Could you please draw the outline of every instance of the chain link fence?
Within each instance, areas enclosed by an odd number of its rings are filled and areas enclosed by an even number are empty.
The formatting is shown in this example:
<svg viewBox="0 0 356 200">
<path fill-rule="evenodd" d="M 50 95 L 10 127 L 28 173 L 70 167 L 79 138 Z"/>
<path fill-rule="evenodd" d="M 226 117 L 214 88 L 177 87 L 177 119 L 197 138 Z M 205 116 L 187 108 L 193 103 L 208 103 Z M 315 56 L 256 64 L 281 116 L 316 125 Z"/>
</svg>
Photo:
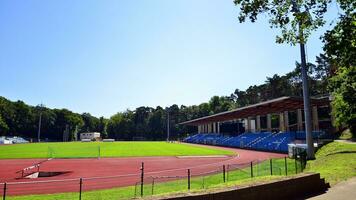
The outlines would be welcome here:
<svg viewBox="0 0 356 200">
<path fill-rule="evenodd" d="M 80 178 L 72 179 L 37 181 L 12 182 L 4 183 L 0 183 L 2 200 L 9 200 L 26 199 L 26 195 L 31 194 L 31 199 L 42 199 L 43 194 L 47 194 L 44 199 L 56 199 L 83 200 L 120 199 L 124 199 L 137 198 L 170 193 L 178 192 L 182 193 L 194 190 L 204 190 L 229 183 L 238 185 L 240 181 L 252 180 L 257 177 L 280 176 L 294 175 L 302 172 L 305 166 L 303 159 L 299 158 L 295 159 L 284 158 L 280 159 L 273 159 L 261 161 L 257 160 L 250 162 L 217 166 L 210 166 L 208 170 L 205 166 L 199 166 L 188 169 L 175 169 L 158 172 L 145 172 L 144 162 L 135 174 L 102 177 Z M 58 193 L 62 191 L 67 191 L 64 193 Z"/>
</svg>

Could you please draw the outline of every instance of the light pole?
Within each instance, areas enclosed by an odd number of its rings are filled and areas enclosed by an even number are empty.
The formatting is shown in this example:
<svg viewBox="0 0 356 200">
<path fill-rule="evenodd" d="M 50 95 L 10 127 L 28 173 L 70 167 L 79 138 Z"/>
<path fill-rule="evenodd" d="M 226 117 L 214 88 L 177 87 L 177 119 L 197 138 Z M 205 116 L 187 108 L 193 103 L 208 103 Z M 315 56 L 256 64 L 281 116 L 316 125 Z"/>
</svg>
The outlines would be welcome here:
<svg viewBox="0 0 356 200">
<path fill-rule="evenodd" d="M 305 123 L 306 141 L 307 147 L 307 155 L 308 159 L 313 159 L 315 158 L 314 153 L 314 148 L 312 134 L 311 116 L 310 109 L 310 103 L 309 90 L 307 72 L 306 62 L 305 51 L 305 47 L 304 34 L 302 29 L 301 31 L 301 26 L 299 23 L 299 41 L 300 45 L 301 61 L 301 74 L 302 76 L 303 94 L 304 109 Z M 300 13 L 300 11 L 298 5 L 297 5 L 295 0 L 292 1 L 293 5 L 293 9 L 292 11 L 296 13 Z"/>
<path fill-rule="evenodd" d="M 38 130 L 38 137 L 37 135 L 38 139 L 38 142 L 40 142 L 41 128 L 42 113 L 42 109 L 43 105 L 42 102 L 39 106 L 40 114 L 39 115 Z"/>
<path fill-rule="evenodd" d="M 167 142 L 169 142 L 170 134 L 170 116 L 169 109 L 167 109 Z"/>
</svg>

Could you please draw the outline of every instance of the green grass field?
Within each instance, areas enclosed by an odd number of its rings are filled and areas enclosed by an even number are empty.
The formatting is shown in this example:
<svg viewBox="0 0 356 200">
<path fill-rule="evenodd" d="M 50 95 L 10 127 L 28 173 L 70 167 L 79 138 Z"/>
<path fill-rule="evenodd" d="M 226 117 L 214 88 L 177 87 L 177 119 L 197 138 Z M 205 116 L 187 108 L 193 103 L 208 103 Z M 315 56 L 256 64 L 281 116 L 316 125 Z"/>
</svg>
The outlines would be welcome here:
<svg viewBox="0 0 356 200">
<path fill-rule="evenodd" d="M 308 161 L 306 171 L 321 173 L 321 177 L 323 177 L 332 185 L 334 185 L 349 178 L 356 176 L 356 143 L 332 142 L 322 147 L 316 154 L 316 160 Z"/>
<path fill-rule="evenodd" d="M 108 143 L 100 142 L 69 142 L 65 143 L 34 143 L 10 145 L 0 145 L 0 159 L 27 158 L 46 158 L 50 157 L 59 158 L 70 158 L 93 157 L 104 157 L 127 157 L 150 156 L 179 156 L 202 155 L 232 155 L 235 153 L 230 151 L 192 145 L 179 143 L 155 142 L 106 142 Z"/>
<path fill-rule="evenodd" d="M 305 171 L 314 172 L 318 172 L 329 182 L 333 185 L 341 181 L 346 180 L 356 175 L 356 144 L 351 144 L 340 142 L 332 142 L 318 150 L 316 154 L 316 160 L 312 161 L 308 161 L 307 167 Z M 204 192 L 213 190 L 219 188 L 224 188 L 232 186 L 252 185 L 256 183 L 264 182 L 272 180 L 281 179 L 285 176 L 285 168 L 284 159 L 273 159 L 273 176 L 270 176 L 270 164 L 269 160 L 259 164 L 253 167 L 254 177 L 251 179 L 250 167 L 242 169 L 236 169 L 228 173 L 226 183 L 223 182 L 222 173 L 192 178 L 191 183 L 191 192 Z M 155 183 L 153 191 L 151 181 L 147 180 L 144 189 L 144 196 L 147 197 L 154 195 L 161 195 L 177 193 L 187 193 L 187 179 L 182 179 L 161 183 Z M 90 200 L 103 199 L 130 199 L 135 197 L 135 186 L 126 187 L 92 191 L 84 191 L 81 198 Z M 78 199 L 78 193 L 62 193 L 58 194 L 39 195 L 17 196 L 11 196 L 6 199 L 15 200 L 21 199 L 28 200 L 40 200 L 69 199 Z M 163 145 L 167 145 L 171 148 L 175 149 L 174 145 L 182 145 L 186 148 L 198 148 L 197 147 L 184 144 L 170 144 L 162 142 L 129 142 L 125 145 L 136 144 L 146 144 L 139 148 L 153 148 L 149 145 L 155 145 L 155 147 Z M 300 164 L 291 159 L 287 159 L 287 173 L 289 177 L 301 172 Z M 136 197 L 139 197 L 139 188 L 136 189 Z M 66 143 L 72 145 L 77 143 Z M 46 144 L 37 144 L 41 146 Z M 196 149 L 192 152 L 199 151 Z M 95 145 L 95 143 L 89 145 Z M 148 147 L 142 147 L 146 145 Z"/>
</svg>

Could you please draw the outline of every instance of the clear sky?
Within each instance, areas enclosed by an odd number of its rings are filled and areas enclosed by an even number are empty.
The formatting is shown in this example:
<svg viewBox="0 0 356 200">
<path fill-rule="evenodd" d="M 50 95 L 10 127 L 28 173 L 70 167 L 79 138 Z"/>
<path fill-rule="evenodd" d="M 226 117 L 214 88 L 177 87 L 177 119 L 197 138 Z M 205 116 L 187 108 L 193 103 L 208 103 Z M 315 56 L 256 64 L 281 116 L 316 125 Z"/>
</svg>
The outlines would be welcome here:
<svg viewBox="0 0 356 200">
<path fill-rule="evenodd" d="M 277 30 L 270 29 L 266 20 L 262 19 L 255 23 L 237 23 L 238 9 L 234 5 L 232 0 L 136 0 L 114 0 L 110 1 L 68 0 L 47 1 L 39 0 L 1 0 L 0 8 L 0 95 L 13 100 L 22 100 L 29 104 L 34 105 L 42 103 L 51 108 L 67 108 L 76 112 L 89 112 L 95 116 L 109 117 L 117 112 L 142 106 L 192 105 L 206 102 L 214 95 L 230 95 L 236 88 L 245 89 L 250 85 L 263 83 L 266 77 L 291 71 L 299 57 L 299 47 L 275 44 L 275 37 Z M 307 45 L 309 61 L 314 61 L 316 55 L 322 52 L 322 44 L 319 38 L 323 31 L 316 31 Z"/>
</svg>

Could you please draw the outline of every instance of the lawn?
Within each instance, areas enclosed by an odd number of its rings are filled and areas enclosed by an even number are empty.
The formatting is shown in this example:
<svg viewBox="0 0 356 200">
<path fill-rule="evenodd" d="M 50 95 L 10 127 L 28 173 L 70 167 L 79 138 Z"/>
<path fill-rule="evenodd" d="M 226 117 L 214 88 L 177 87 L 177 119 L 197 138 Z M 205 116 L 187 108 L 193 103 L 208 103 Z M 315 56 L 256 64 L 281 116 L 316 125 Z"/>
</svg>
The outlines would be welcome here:
<svg viewBox="0 0 356 200">
<path fill-rule="evenodd" d="M 312 161 L 308 161 L 306 171 L 321 173 L 321 177 L 324 177 L 332 186 L 340 182 L 352 177 L 356 176 L 356 143 L 351 143 L 339 142 L 335 141 L 324 146 L 316 153 L 316 160 Z"/>
<path fill-rule="evenodd" d="M 149 156 L 180 156 L 203 155 L 233 155 L 235 152 L 230 151 L 192 145 L 179 143 L 155 142 L 106 142 L 108 143 L 100 142 L 68 142 L 62 143 L 33 143 L 9 145 L 0 145 L 0 159 L 25 158 L 47 158 L 51 157 L 58 158 L 70 158 L 93 157 L 117 157 L 126 157 Z"/>
</svg>

